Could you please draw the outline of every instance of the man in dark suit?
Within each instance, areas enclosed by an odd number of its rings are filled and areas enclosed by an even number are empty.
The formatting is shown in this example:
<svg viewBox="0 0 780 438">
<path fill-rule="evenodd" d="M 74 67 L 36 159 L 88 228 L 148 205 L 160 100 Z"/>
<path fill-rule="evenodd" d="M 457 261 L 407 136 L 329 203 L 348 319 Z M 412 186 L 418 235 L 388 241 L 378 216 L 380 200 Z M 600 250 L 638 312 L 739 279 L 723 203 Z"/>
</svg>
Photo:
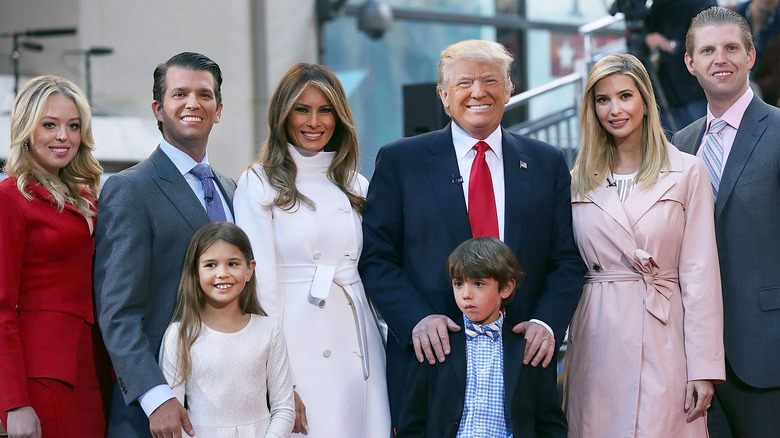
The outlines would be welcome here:
<svg viewBox="0 0 780 438">
<path fill-rule="evenodd" d="M 180 437 L 182 428 L 193 434 L 186 411 L 173 395 L 157 363 L 161 339 L 173 313 L 185 253 L 191 237 L 198 228 L 212 220 L 232 220 L 232 196 L 236 186 L 231 179 L 215 173 L 211 178 L 206 150 L 209 133 L 221 114 L 221 71 L 215 62 L 201 54 L 186 52 L 174 56 L 155 70 L 152 108 L 163 137 L 160 145 L 147 160 L 108 179 L 102 189 L 96 233 L 95 292 L 100 325 L 117 377 L 112 404 L 108 437 L 150 437 L 150 431 L 157 436 Z"/>
<path fill-rule="evenodd" d="M 708 419 L 711 436 L 767 437 L 776 436 L 780 427 L 780 279 L 780 226 L 780 110 L 766 104 L 753 94 L 748 85 L 748 77 L 755 60 L 755 51 L 747 22 L 738 14 L 728 9 L 715 7 L 704 11 L 693 19 L 687 38 L 685 61 L 691 74 L 695 75 L 709 100 L 707 116 L 691 124 L 673 137 L 673 143 L 682 150 L 702 156 L 709 169 L 715 195 L 715 223 L 721 274 L 724 305 L 724 339 L 727 367 L 726 383 L 715 386 L 716 402 Z M 715 422 L 724 411 L 728 425 Z"/>
<path fill-rule="evenodd" d="M 387 374 L 393 422 L 397 422 L 407 367 L 414 361 L 443 362 L 450 349 L 448 330 L 461 330 L 453 320 L 462 315 L 452 299 L 451 288 L 445 272 L 446 257 L 463 241 L 482 234 L 500 238 L 513 250 L 528 274 L 519 298 L 506 310 L 511 320 L 522 321 L 513 330 L 526 333 L 525 364 L 548 366 L 561 342 L 582 290 L 585 268 L 573 238 L 570 199 L 570 176 L 562 151 L 548 144 L 510 133 L 499 126 L 512 89 L 509 74 L 512 57 L 502 45 L 493 42 L 472 40 L 454 44 L 443 51 L 439 71 L 439 95 L 453 122 L 441 130 L 401 140 L 383 147 L 379 152 L 363 218 L 364 245 L 359 267 L 366 291 L 388 325 Z"/>
</svg>

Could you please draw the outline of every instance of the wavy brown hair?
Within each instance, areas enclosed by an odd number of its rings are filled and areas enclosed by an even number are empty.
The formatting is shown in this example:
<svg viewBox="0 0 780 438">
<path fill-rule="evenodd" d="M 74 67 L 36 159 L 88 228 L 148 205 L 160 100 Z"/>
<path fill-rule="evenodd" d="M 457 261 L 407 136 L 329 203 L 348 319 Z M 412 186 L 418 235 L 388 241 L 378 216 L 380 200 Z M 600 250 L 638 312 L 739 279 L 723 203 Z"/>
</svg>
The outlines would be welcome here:
<svg viewBox="0 0 780 438">
<path fill-rule="evenodd" d="M 15 99 L 11 111 L 11 145 L 4 170 L 12 177 L 16 179 L 17 187 L 27 199 L 32 199 L 31 194 L 26 191 L 30 177 L 51 193 L 59 209 L 63 210 L 66 200 L 70 202 L 87 218 L 95 216 L 95 206 L 82 192 L 83 188 L 96 198 L 103 169 L 93 154 L 94 148 L 94 139 L 92 133 L 92 117 L 89 103 L 85 95 L 73 82 L 57 76 L 47 75 L 34 78 L 26 83 Z M 44 108 L 49 98 L 56 94 L 66 96 L 74 102 L 79 113 L 81 142 L 75 156 L 66 166 L 59 170 L 58 178 L 51 176 L 37 165 L 32 155 L 32 134 L 41 122 Z"/>
<path fill-rule="evenodd" d="M 235 246 L 243 253 L 246 263 L 250 264 L 254 257 L 249 239 L 243 230 L 230 222 L 212 222 L 203 226 L 193 235 L 185 256 L 184 265 L 178 290 L 177 303 L 172 320 L 180 322 L 176 353 L 178 357 L 179 368 L 176 372 L 173 386 L 177 386 L 185 382 L 192 372 L 191 353 L 192 346 L 200 335 L 202 323 L 201 312 L 205 305 L 205 293 L 201 287 L 199 275 L 199 258 L 210 247 L 219 240 Z M 239 307 L 244 314 L 249 313 L 261 315 L 266 315 L 259 303 L 256 293 L 256 282 L 254 274 L 245 285 L 238 298 Z"/>
<path fill-rule="evenodd" d="M 297 172 L 297 167 L 286 145 L 295 141 L 288 136 L 287 121 L 296 101 L 308 86 L 312 86 L 321 92 L 332 106 L 336 117 L 336 126 L 332 137 L 325 147 L 325 151 L 336 151 L 335 156 L 327 171 L 328 178 L 345 193 L 354 209 L 361 213 L 365 204 L 363 197 L 351 187 L 357 178 L 359 155 L 357 139 L 353 116 L 343 88 L 337 77 L 327 68 L 318 64 L 297 63 L 282 78 L 271 99 L 268 111 L 269 137 L 262 146 L 256 164 L 261 165 L 270 184 L 276 192 L 273 204 L 285 210 L 290 210 L 302 203 L 312 210 L 316 209 L 314 202 L 299 191 L 295 183 Z"/>
</svg>

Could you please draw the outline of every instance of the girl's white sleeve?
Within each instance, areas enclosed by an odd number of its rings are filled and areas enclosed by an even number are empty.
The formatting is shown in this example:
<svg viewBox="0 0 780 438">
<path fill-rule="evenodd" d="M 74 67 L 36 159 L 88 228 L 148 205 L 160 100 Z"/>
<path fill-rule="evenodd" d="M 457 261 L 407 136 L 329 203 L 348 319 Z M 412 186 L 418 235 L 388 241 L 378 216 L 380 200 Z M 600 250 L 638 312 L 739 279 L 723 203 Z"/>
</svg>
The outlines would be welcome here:
<svg viewBox="0 0 780 438">
<path fill-rule="evenodd" d="M 174 387 L 173 385 L 179 372 L 179 363 L 177 351 L 177 343 L 179 335 L 178 323 L 173 323 L 166 329 L 161 346 L 159 357 L 159 364 L 162 370 L 166 380 L 179 402 L 184 406 L 186 390 L 186 381 Z"/>
<path fill-rule="evenodd" d="M 270 333 L 268 361 L 266 367 L 266 379 L 270 404 L 271 422 L 265 436 L 269 438 L 288 438 L 295 422 L 295 414 L 292 373 L 290 368 L 285 340 L 279 325 L 274 323 Z"/>
</svg>

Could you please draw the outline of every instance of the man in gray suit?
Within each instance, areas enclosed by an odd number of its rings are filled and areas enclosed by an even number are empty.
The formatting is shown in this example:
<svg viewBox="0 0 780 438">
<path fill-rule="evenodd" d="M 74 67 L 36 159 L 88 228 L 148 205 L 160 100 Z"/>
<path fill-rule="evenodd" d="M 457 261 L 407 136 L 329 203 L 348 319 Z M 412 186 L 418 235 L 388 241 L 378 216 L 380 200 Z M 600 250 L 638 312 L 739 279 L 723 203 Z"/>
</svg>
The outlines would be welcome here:
<svg viewBox="0 0 780 438">
<path fill-rule="evenodd" d="M 191 237 L 198 228 L 212 220 L 232 220 L 232 198 L 236 185 L 231 179 L 212 172 L 208 166 L 207 146 L 209 134 L 214 124 L 219 122 L 221 111 L 221 70 L 215 62 L 201 54 L 184 51 L 155 68 L 152 109 L 163 137 L 159 146 L 147 160 L 108 179 L 102 189 L 96 232 L 95 292 L 101 330 L 117 376 L 113 397 L 108 436 L 120 438 L 144 437 L 153 436 L 181 437 L 182 426 L 189 435 L 194 434 L 185 409 L 173 395 L 157 363 L 161 339 L 173 313 L 184 256 Z"/>
<path fill-rule="evenodd" d="M 765 437 L 778 435 L 780 426 L 780 110 L 766 104 L 752 93 L 747 81 L 756 57 L 749 26 L 739 14 L 724 8 L 713 7 L 702 12 L 693 19 L 686 40 L 685 63 L 704 89 L 708 102 L 708 115 L 675 134 L 671 142 L 682 150 L 702 157 L 709 168 L 715 197 L 715 220 L 724 302 L 724 339 L 727 363 L 727 382 L 715 387 L 716 400 L 709 418 L 711 436 Z M 722 411 L 727 421 L 716 422 Z"/>
</svg>

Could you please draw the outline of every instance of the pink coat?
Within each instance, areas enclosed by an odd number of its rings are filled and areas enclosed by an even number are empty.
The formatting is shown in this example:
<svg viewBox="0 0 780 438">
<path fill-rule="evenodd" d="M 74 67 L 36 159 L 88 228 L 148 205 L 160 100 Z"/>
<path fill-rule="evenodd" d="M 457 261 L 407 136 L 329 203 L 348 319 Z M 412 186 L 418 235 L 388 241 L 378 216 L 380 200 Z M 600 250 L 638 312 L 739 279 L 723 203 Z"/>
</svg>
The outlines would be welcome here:
<svg viewBox="0 0 780 438">
<path fill-rule="evenodd" d="M 680 152 L 670 144 L 668 148 L 671 167 L 670 172 L 662 172 L 657 181 L 646 190 L 636 185 L 624 204 L 620 202 L 616 188 L 602 185 L 580 198 L 572 197 L 574 233 L 582 256 L 590 270 L 579 304 L 571 323 L 566 361 L 565 405 L 570 437 L 707 437 L 705 417 L 687 423 L 684 409 L 685 389 L 688 380 L 706 379 L 720 381 L 725 379 L 721 288 L 714 229 L 714 202 L 706 167 L 700 159 Z"/>
</svg>

